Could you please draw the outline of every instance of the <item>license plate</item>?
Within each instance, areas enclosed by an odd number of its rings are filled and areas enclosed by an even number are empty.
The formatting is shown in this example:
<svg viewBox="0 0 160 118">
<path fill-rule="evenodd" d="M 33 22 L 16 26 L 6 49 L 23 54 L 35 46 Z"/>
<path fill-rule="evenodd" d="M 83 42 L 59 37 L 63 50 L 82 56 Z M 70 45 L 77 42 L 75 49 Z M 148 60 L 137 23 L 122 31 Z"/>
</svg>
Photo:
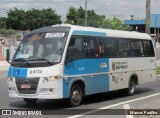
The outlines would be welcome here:
<svg viewBox="0 0 160 118">
<path fill-rule="evenodd" d="M 21 84 L 21 89 L 30 89 L 31 87 L 31 85 L 29 84 Z"/>
</svg>

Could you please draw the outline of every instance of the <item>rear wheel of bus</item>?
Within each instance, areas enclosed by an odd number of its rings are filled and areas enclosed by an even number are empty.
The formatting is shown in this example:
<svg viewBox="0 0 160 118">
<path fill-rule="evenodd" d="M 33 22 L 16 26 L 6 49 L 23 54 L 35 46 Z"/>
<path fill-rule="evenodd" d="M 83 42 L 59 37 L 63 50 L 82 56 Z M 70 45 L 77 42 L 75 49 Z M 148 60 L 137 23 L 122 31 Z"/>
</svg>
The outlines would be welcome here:
<svg viewBox="0 0 160 118">
<path fill-rule="evenodd" d="M 78 85 L 73 85 L 71 89 L 70 97 L 69 101 L 71 106 L 73 107 L 78 106 L 81 104 L 82 100 L 82 90 L 80 86 Z"/>
<path fill-rule="evenodd" d="M 28 104 L 35 104 L 36 103 L 38 99 L 30 98 L 23 98 L 24 101 Z"/>
<path fill-rule="evenodd" d="M 135 88 L 136 84 L 136 83 L 134 79 L 132 78 L 131 77 L 128 88 L 122 89 L 120 91 L 121 94 L 124 95 L 129 95 L 130 96 L 135 94 L 136 86 Z"/>
<path fill-rule="evenodd" d="M 129 85 L 130 86 L 126 89 L 127 95 L 129 95 L 130 96 L 135 94 L 135 91 L 136 87 L 135 86 L 136 84 L 134 80 L 135 79 L 131 79 Z"/>
</svg>

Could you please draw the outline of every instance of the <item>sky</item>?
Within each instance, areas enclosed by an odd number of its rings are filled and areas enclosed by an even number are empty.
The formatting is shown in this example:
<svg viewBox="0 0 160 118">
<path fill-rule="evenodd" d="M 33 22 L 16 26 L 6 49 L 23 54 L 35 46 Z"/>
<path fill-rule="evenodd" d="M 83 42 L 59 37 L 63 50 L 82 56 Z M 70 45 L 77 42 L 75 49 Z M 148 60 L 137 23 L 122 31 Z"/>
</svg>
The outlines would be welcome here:
<svg viewBox="0 0 160 118">
<path fill-rule="evenodd" d="M 146 4 L 146 0 L 87 0 L 87 9 L 91 10 L 91 9 L 95 10 L 96 13 L 100 15 L 105 15 L 106 17 L 112 19 L 110 18 L 116 17 L 122 20 L 130 19 L 129 18 L 129 16 L 132 15 L 140 19 L 145 19 L 145 13 L 146 7 L 145 9 Z M 72 6 L 76 8 L 79 8 L 81 5 L 84 9 L 85 7 L 85 0 L 0 0 L 0 16 L 7 17 L 7 15 L 4 10 L 5 9 L 9 10 L 10 9 L 16 8 L 26 10 L 34 8 L 35 9 L 40 9 L 49 8 L 49 7 L 55 10 L 57 14 L 59 14 L 61 17 L 62 22 L 64 22 L 66 19 L 66 13 L 67 13 L 70 6 Z M 160 14 L 160 0 L 151 0 L 151 14 Z M 28 3 L 30 2 L 37 2 L 35 3 Z M 43 3 L 45 2 L 50 2 L 48 3 Z"/>
</svg>

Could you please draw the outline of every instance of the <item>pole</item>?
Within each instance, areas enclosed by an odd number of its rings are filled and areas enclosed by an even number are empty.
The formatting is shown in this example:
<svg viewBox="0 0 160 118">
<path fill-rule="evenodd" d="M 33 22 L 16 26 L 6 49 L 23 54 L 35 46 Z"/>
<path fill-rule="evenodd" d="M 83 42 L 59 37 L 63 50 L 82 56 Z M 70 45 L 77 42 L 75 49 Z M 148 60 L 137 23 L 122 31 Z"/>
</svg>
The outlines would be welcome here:
<svg viewBox="0 0 160 118">
<path fill-rule="evenodd" d="M 158 42 L 160 42 L 160 35 L 159 34 L 160 34 L 159 30 L 160 26 L 160 22 L 159 21 L 158 31 Z"/>
<path fill-rule="evenodd" d="M 147 0 L 146 3 L 146 33 L 150 35 L 150 8 L 151 4 L 150 0 Z"/>
<path fill-rule="evenodd" d="M 154 38 L 156 41 L 156 28 L 157 16 L 155 17 L 155 21 L 154 34 Z"/>
<path fill-rule="evenodd" d="M 87 0 L 85 2 L 85 26 L 87 26 Z"/>
</svg>

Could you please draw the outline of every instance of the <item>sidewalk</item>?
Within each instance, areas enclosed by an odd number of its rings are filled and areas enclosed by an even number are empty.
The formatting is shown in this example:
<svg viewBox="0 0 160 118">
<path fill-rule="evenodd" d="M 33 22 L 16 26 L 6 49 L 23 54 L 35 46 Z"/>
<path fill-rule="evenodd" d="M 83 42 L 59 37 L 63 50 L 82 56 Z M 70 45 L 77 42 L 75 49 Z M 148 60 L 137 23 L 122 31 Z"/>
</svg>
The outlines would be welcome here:
<svg viewBox="0 0 160 118">
<path fill-rule="evenodd" d="M 160 43 L 156 43 L 156 48 L 160 48 Z"/>
<path fill-rule="evenodd" d="M 8 71 L 9 65 L 9 63 L 5 61 L 0 61 L 0 71 Z"/>
</svg>

